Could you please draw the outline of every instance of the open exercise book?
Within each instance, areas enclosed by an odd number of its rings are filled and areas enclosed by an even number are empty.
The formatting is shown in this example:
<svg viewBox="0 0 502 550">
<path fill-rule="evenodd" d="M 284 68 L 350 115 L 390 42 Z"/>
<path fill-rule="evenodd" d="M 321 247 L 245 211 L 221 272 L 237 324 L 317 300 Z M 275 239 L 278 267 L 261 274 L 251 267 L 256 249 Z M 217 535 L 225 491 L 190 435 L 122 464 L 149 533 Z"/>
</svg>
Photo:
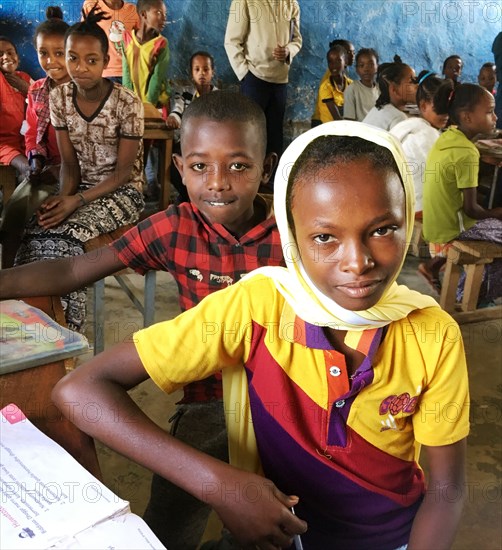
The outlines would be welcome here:
<svg viewBox="0 0 502 550">
<path fill-rule="evenodd" d="M 0 548 L 6 550 L 55 548 L 97 550 L 111 549 L 124 550 L 159 549 L 165 548 L 143 520 L 130 512 L 129 503 L 121 499 L 88 472 L 66 451 L 34 426 L 16 405 L 11 404 L 0 410 Z"/>
<path fill-rule="evenodd" d="M 29 305 L 20 300 L 6 300 L 0 302 L 0 375 L 79 355 L 89 350 L 88 340 L 80 334 L 60 325 L 49 316 L 39 309 Z"/>
</svg>

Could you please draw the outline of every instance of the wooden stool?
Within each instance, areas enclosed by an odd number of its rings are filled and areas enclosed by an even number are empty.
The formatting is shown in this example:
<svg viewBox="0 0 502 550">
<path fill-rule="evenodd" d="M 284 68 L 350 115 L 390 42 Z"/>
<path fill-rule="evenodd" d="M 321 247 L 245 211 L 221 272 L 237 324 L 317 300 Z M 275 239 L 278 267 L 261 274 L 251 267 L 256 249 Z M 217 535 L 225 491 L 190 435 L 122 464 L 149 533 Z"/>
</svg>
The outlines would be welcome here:
<svg viewBox="0 0 502 550">
<path fill-rule="evenodd" d="M 422 231 L 423 225 L 421 221 L 415 219 L 414 224 L 413 232 L 408 250 L 408 254 L 418 257 L 427 257 L 426 250 L 428 253 L 428 247 L 424 240 Z"/>
<path fill-rule="evenodd" d="M 144 286 L 143 297 L 138 293 L 128 274 L 133 272 L 130 269 L 126 268 L 117 272 L 113 275 L 132 303 L 143 316 L 144 328 L 150 325 L 154 322 L 155 306 L 156 271 L 148 271 L 144 277 Z M 105 315 L 105 278 L 95 282 L 93 286 L 94 290 L 93 306 L 94 318 L 94 354 L 101 353 L 104 349 Z M 109 233 L 101 235 L 85 243 L 85 249 L 86 253 L 98 249 L 111 243 L 122 236 L 126 232 L 135 225 L 131 224 L 119 228 Z"/>
<path fill-rule="evenodd" d="M 493 262 L 494 259 L 502 258 L 502 246 L 484 241 L 456 241 L 452 242 L 447 254 L 447 258 L 440 298 L 440 306 L 449 313 L 459 322 L 470 322 L 491 319 L 500 317 L 502 313 L 502 306 L 478 309 L 477 306 L 485 265 Z M 463 297 L 461 304 L 456 304 L 456 292 L 463 265 L 466 275 Z"/>
</svg>

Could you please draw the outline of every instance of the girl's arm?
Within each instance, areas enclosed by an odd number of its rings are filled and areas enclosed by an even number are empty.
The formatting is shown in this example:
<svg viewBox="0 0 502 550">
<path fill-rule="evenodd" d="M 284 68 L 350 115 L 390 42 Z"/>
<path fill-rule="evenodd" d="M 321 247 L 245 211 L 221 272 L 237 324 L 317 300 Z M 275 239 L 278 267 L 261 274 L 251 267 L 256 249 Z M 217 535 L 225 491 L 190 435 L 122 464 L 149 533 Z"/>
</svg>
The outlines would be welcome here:
<svg viewBox="0 0 502 550">
<path fill-rule="evenodd" d="M 477 187 L 463 188 L 463 210 L 471 218 L 478 220 L 489 218 L 496 218 L 502 220 L 502 207 L 493 208 L 491 209 L 486 209 L 480 206 L 477 201 Z"/>
<path fill-rule="evenodd" d="M 45 229 L 49 229 L 57 226 L 81 205 L 81 198 L 76 194 L 81 177 L 80 168 L 76 152 L 71 141 L 67 130 L 57 129 L 56 134 L 57 143 L 61 158 L 60 180 L 61 188 L 59 195 L 50 197 L 40 205 L 37 215 L 39 225 Z"/>
<path fill-rule="evenodd" d="M 293 543 L 292 535 L 304 533 L 306 524 L 290 512 L 289 508 L 297 503 L 298 498 L 285 496 L 269 481 L 260 476 L 242 471 L 192 448 L 169 435 L 148 418 L 129 397 L 127 391 L 148 377 L 133 343 L 125 343 L 101 354 L 68 375 L 59 382 L 52 393 L 53 400 L 64 414 L 81 429 L 105 443 L 117 451 L 169 480 L 199 499 L 209 504 L 217 511 L 224 523 L 242 544 L 257 544 L 261 548 L 288 547 Z M 99 422 L 85 414 L 88 402 L 99 408 L 100 416 Z M 246 498 L 246 489 L 253 488 L 253 499 Z"/>
<path fill-rule="evenodd" d="M 136 159 L 139 146 L 141 140 L 120 138 L 117 159 L 115 170 L 95 186 L 90 188 L 79 194 L 75 194 L 80 180 L 80 170 L 76 154 L 66 131 L 57 131 L 58 144 L 62 159 L 61 176 L 63 182 L 61 196 L 51 197 L 41 205 L 38 217 L 38 224 L 47 229 L 55 227 L 81 206 L 112 192 L 122 185 L 128 182 Z M 69 162 L 70 148 L 73 152 L 74 158 L 73 162 Z"/>
<path fill-rule="evenodd" d="M 25 135 L 25 144 L 26 156 L 30 159 L 30 153 L 32 159 L 34 158 L 40 161 L 37 163 L 30 161 L 31 173 L 38 173 L 45 164 L 47 156 L 47 149 L 44 143 L 37 143 L 38 116 L 36 110 L 33 99 L 33 93 L 30 88 L 28 95 L 28 104 L 26 112 L 26 119 L 27 127 Z"/>
<path fill-rule="evenodd" d="M 427 550 L 433 548 L 437 550 L 448 550 L 452 546 L 460 520 L 467 490 L 465 475 L 466 441 L 465 438 L 453 444 L 435 447 L 429 446 L 423 446 L 429 466 L 429 480 L 426 494 L 414 520 L 407 550 Z"/>
</svg>

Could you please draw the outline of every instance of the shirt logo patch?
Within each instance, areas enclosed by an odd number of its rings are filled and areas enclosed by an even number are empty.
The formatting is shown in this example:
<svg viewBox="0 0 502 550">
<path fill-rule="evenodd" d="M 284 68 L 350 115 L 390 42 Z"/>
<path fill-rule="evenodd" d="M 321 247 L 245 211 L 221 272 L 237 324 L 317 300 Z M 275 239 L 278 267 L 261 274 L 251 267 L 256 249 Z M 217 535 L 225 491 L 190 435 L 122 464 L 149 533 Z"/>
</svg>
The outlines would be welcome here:
<svg viewBox="0 0 502 550">
<path fill-rule="evenodd" d="M 203 276 L 201 272 L 199 270 L 195 269 L 189 269 L 188 272 L 191 277 L 199 281 L 199 282 L 203 280 Z"/>
<path fill-rule="evenodd" d="M 387 415 L 387 420 L 381 420 L 382 427 L 381 427 L 380 431 L 384 431 L 390 429 L 399 430 L 399 428 L 394 417 L 400 413 L 413 414 L 417 408 L 418 402 L 418 396 L 412 397 L 407 391 L 399 395 L 390 395 L 382 401 L 379 407 L 379 415 Z"/>
<path fill-rule="evenodd" d="M 223 275 L 210 274 L 210 282 L 212 283 L 225 284 L 229 286 L 233 284 L 233 278 L 229 276 Z"/>
</svg>

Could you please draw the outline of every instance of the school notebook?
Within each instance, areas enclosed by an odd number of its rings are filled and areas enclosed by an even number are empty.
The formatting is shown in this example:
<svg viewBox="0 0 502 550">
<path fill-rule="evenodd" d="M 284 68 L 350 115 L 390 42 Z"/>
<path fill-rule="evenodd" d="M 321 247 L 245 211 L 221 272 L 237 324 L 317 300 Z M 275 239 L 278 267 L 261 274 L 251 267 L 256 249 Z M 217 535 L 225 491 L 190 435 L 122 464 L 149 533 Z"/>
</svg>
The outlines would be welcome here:
<svg viewBox="0 0 502 550">
<path fill-rule="evenodd" d="M 80 334 L 60 325 L 48 315 L 42 311 L 19 300 L 6 300 L 0 302 L 0 375 L 60 360 L 87 352 L 90 348 L 87 339 Z"/>
<path fill-rule="evenodd" d="M 37 550 L 49 548 L 98 550 L 109 549 L 121 550 L 152 549 L 166 549 L 140 517 L 130 512 L 129 503 L 116 495 L 78 463 L 70 454 L 34 426 L 16 405 L 10 403 L 0 411 L 0 549 L 11 550 Z"/>
</svg>

